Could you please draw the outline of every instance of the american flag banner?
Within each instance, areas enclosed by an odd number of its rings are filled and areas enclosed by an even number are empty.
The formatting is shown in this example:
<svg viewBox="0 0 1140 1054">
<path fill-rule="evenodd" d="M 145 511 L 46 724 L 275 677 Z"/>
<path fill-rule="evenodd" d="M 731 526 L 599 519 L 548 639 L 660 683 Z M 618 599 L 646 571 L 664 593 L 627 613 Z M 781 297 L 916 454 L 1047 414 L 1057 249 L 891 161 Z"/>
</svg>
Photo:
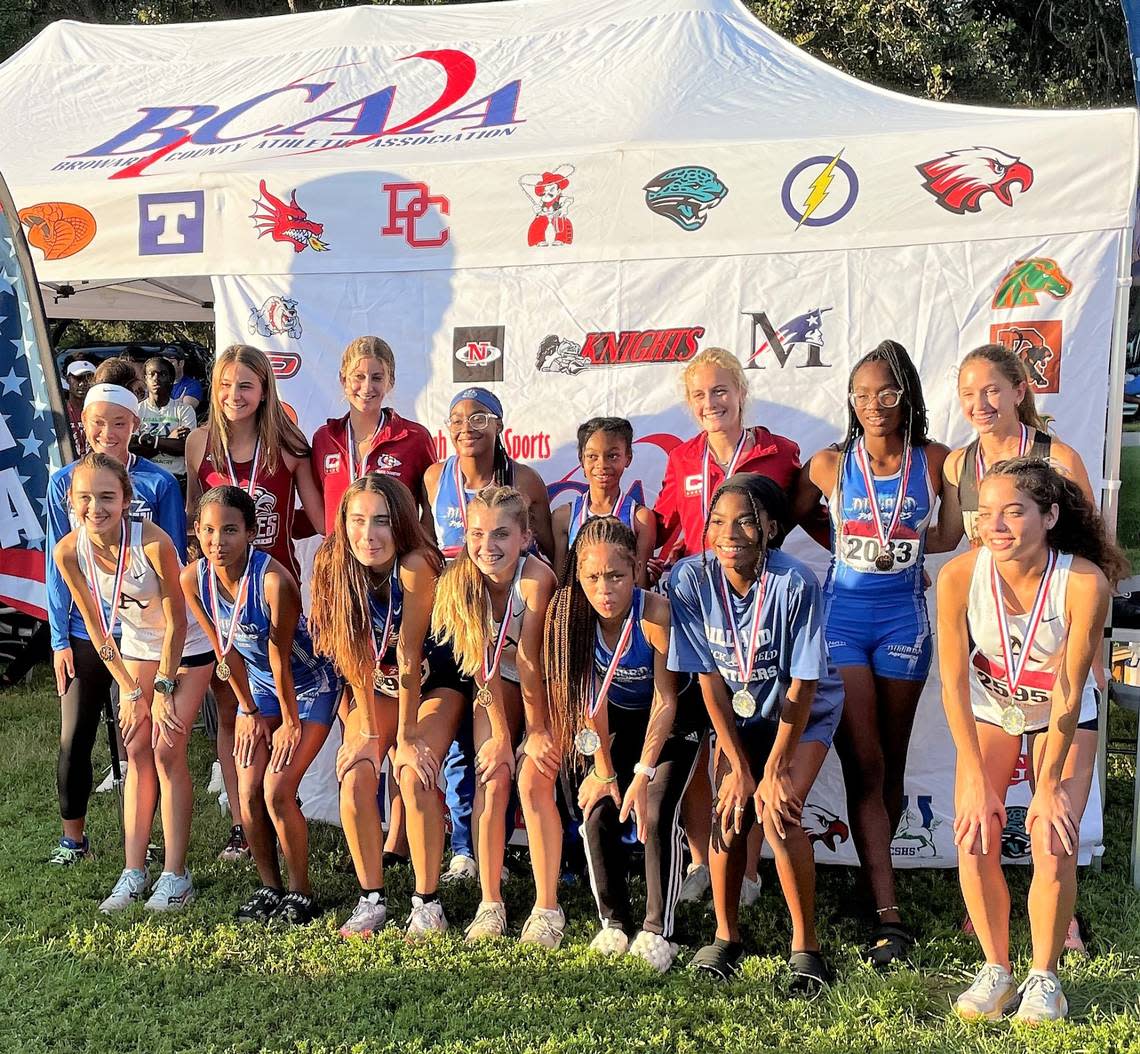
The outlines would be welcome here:
<svg viewBox="0 0 1140 1054">
<path fill-rule="evenodd" d="M 58 440 L 57 423 L 63 424 L 62 401 L 56 374 L 45 372 L 45 359 L 51 368 L 50 352 L 39 291 L 17 214 L 6 188 L 0 179 L 0 602 L 46 620 L 45 563 L 46 494 L 50 472 L 63 464 L 63 452 Z"/>
</svg>

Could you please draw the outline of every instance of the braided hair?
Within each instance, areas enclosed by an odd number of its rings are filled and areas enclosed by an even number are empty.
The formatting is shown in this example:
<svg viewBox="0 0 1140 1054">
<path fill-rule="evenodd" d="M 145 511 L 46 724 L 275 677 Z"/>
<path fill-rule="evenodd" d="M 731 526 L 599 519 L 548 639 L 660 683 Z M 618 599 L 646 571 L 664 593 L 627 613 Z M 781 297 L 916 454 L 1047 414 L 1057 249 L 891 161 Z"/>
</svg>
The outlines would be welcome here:
<svg viewBox="0 0 1140 1054">
<path fill-rule="evenodd" d="M 636 560 L 636 541 L 634 532 L 619 519 L 611 515 L 591 518 L 578 533 L 570 550 L 563 583 L 555 592 L 547 611 L 545 626 L 544 670 L 549 701 L 552 737 L 562 757 L 583 766 L 584 761 L 574 749 L 574 737 L 583 726 L 594 689 L 595 670 L 594 649 L 598 618 L 577 577 L 579 552 L 592 545 L 610 544 L 625 552 L 632 567 Z"/>
<path fill-rule="evenodd" d="M 785 491 L 774 481 L 758 473 L 744 472 L 734 474 L 722 483 L 714 493 L 705 521 L 702 539 L 706 539 L 713 511 L 721 497 L 727 493 L 738 493 L 746 498 L 759 528 L 762 511 L 776 527 L 774 535 L 770 538 L 761 535 L 760 552 L 756 567 L 755 576 L 758 582 L 763 573 L 768 551 L 772 549 L 779 549 L 787 535 L 791 518 L 789 505 Z M 703 569 L 707 572 L 708 564 L 708 550 L 704 549 L 701 556 Z"/>
</svg>

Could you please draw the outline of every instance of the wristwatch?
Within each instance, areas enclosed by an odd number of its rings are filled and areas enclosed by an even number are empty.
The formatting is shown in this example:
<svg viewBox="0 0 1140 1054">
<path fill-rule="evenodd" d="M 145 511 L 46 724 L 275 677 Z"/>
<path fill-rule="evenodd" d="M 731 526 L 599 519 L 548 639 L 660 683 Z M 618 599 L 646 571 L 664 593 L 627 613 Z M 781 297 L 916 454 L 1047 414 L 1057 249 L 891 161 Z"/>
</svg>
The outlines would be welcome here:
<svg viewBox="0 0 1140 1054">
<path fill-rule="evenodd" d="M 652 782 L 655 777 L 657 769 L 656 766 L 648 766 L 639 762 L 634 765 L 634 773 L 638 775 L 645 775 L 648 781 Z"/>
<path fill-rule="evenodd" d="M 177 680 L 166 677 L 156 677 L 154 681 L 154 688 L 155 692 L 165 696 L 173 695 L 177 687 Z"/>
</svg>

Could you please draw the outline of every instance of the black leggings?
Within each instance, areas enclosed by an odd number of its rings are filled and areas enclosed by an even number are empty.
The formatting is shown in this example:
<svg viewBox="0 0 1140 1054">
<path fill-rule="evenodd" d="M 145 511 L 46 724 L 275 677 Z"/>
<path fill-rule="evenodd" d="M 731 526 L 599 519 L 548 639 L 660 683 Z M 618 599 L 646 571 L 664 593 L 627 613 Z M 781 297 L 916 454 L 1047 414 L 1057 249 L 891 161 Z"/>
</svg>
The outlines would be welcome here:
<svg viewBox="0 0 1140 1054">
<path fill-rule="evenodd" d="M 72 636 L 70 640 L 74 661 L 75 674 L 61 699 L 61 733 L 57 772 L 57 785 L 61 815 L 64 820 L 77 820 L 85 818 L 93 781 L 91 757 L 104 708 L 109 702 L 114 681 L 92 641 Z"/>
<path fill-rule="evenodd" d="M 646 914 L 642 929 L 668 937 L 672 934 L 675 909 L 681 885 L 683 865 L 680 819 L 681 801 L 691 780 L 702 733 L 675 728 L 661 750 L 654 779 L 648 784 L 645 859 L 646 881 Z M 582 829 L 591 883 L 601 920 L 608 925 L 631 930 L 631 911 L 628 880 L 629 849 L 622 841 L 623 826 L 619 821 L 619 811 L 611 799 L 605 799 L 585 818 Z M 608 707 L 612 761 L 622 795 L 632 781 L 634 765 L 640 760 L 650 712 Z"/>
</svg>

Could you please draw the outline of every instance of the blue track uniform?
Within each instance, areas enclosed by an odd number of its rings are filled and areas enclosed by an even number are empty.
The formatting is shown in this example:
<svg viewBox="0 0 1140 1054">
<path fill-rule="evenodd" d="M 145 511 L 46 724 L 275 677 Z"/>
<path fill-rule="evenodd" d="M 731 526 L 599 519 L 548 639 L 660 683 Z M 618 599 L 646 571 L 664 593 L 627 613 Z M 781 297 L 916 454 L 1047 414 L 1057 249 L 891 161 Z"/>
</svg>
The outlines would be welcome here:
<svg viewBox="0 0 1140 1054">
<path fill-rule="evenodd" d="M 931 630 L 925 601 L 924 564 L 925 538 L 935 501 L 924 447 L 914 447 L 902 513 L 889 542 L 895 566 L 885 572 L 874 565 L 879 543 L 869 506 L 866 481 L 852 452 L 841 457 L 841 484 L 842 510 L 838 509 L 839 495 L 834 492 L 829 499 L 833 556 L 824 589 L 827 598 L 826 639 L 832 662 L 837 666 L 864 666 L 880 677 L 903 680 L 926 680 L 932 659 Z M 900 480 L 899 473 L 888 477 L 875 477 L 873 483 L 881 522 L 885 527 L 891 520 Z"/>
<path fill-rule="evenodd" d="M 582 519 L 583 505 L 585 504 L 588 511 L 589 492 L 575 496 L 571 504 L 568 534 L 568 546 L 572 546 L 579 531 L 583 525 Z M 636 534 L 635 515 L 639 504 L 630 494 L 624 496 L 613 514 Z M 596 517 L 587 511 L 586 516 L 586 522 Z"/>
<path fill-rule="evenodd" d="M 247 593 L 233 645 L 245 661 L 254 705 L 268 717 L 280 716 L 281 710 L 278 693 L 269 660 L 269 609 L 264 593 L 265 572 L 272 558 L 267 551 L 251 548 L 249 557 L 251 564 Z M 314 654 L 305 618 L 300 614 L 289 659 L 300 719 L 330 725 L 336 710 L 342 686 L 329 661 Z M 198 587 L 202 605 L 208 617 L 213 618 L 212 594 L 213 582 L 206 559 L 197 562 Z M 219 638 L 224 639 L 228 633 L 233 615 L 233 604 L 219 592 L 217 599 L 219 621 L 214 628 Z"/>
</svg>

